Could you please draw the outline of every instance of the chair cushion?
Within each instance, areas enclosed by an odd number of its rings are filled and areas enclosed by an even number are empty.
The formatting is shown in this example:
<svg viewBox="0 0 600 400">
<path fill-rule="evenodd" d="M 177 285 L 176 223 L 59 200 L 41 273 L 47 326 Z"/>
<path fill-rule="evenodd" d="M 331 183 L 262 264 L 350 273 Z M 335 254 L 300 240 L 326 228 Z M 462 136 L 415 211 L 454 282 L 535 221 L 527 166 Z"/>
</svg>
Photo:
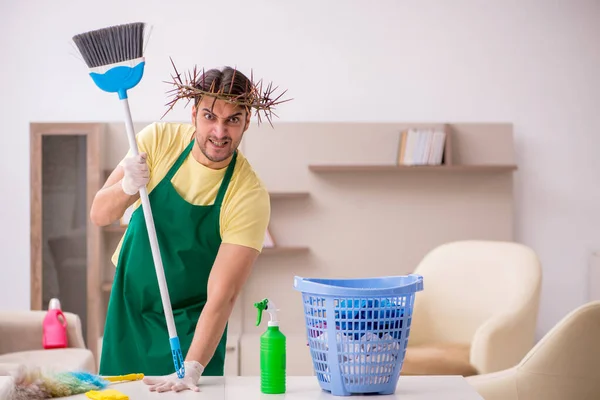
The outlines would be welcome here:
<svg viewBox="0 0 600 400">
<path fill-rule="evenodd" d="M 404 363 L 402 368 L 401 375 L 459 375 L 466 376 L 477 375 L 477 370 L 470 363 L 470 346 L 466 344 L 442 343 L 438 344 L 432 344 L 412 346 L 407 347 Z"/>
<path fill-rule="evenodd" d="M 62 349 L 48 349 L 17 352 L 0 355 L 0 364 L 25 364 L 28 366 L 38 366 L 44 368 L 49 368 L 58 370 L 75 371 L 85 371 L 95 373 L 96 369 L 93 355 L 90 350 L 79 348 L 66 348 Z"/>
</svg>

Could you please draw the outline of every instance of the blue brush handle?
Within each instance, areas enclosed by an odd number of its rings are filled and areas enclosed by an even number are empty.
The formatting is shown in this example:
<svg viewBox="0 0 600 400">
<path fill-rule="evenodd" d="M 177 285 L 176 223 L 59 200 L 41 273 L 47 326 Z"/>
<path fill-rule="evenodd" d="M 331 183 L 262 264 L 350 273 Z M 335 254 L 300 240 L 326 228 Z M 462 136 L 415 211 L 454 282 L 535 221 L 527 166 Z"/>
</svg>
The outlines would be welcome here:
<svg viewBox="0 0 600 400">
<path fill-rule="evenodd" d="M 180 346 L 179 337 L 175 337 L 170 339 L 170 341 L 173 359 L 174 364 L 177 375 L 181 380 L 185 375 L 185 367 L 183 358 Z"/>
</svg>

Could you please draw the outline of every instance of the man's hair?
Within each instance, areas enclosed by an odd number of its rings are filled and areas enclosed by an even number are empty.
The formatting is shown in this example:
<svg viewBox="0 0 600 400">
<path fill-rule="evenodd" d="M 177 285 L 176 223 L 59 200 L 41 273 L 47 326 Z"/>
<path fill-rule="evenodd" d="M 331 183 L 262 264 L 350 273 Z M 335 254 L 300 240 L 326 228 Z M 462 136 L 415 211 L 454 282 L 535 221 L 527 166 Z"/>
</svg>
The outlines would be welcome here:
<svg viewBox="0 0 600 400">
<path fill-rule="evenodd" d="M 221 69 L 214 68 L 207 71 L 200 75 L 196 80 L 193 86 L 198 89 L 210 95 L 210 93 L 231 95 L 237 99 L 244 101 L 251 94 L 252 88 L 252 82 L 240 71 L 227 66 Z M 194 100 L 194 104 L 197 106 L 204 96 L 203 94 L 198 94 Z M 246 110 L 249 111 L 249 107 L 245 105 Z"/>
</svg>

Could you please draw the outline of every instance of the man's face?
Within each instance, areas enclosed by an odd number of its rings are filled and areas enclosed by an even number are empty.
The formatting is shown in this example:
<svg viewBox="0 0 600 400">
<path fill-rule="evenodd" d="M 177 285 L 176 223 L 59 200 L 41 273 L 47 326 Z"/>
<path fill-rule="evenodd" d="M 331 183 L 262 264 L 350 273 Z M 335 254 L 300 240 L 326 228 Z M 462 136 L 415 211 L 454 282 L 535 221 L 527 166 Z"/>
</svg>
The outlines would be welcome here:
<svg viewBox="0 0 600 400">
<path fill-rule="evenodd" d="M 244 108 L 227 102 L 223 100 L 215 100 L 214 98 L 205 96 L 198 105 L 193 108 L 192 113 L 192 121 L 196 128 L 196 132 L 195 136 L 197 145 L 205 157 L 210 161 L 214 163 L 218 163 L 226 160 L 231 157 L 241 142 L 243 135 L 249 124 L 250 115 Z"/>
</svg>

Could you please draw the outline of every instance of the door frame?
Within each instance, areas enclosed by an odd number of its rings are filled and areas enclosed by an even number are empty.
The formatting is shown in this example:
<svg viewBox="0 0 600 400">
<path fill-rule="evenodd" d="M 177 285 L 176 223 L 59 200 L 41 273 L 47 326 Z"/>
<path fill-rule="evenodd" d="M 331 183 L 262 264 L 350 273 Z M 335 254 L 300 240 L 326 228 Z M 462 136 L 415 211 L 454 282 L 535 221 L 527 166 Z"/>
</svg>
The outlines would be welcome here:
<svg viewBox="0 0 600 400">
<path fill-rule="evenodd" d="M 43 136 L 74 135 L 86 137 L 86 180 L 87 184 L 86 195 L 86 208 L 89 212 L 94 196 L 103 184 L 102 155 L 102 137 L 104 133 L 105 125 L 101 123 L 30 123 L 30 276 L 30 310 L 42 310 L 42 282 L 43 278 L 42 261 L 42 142 Z M 101 289 L 102 276 L 101 271 L 102 237 L 100 228 L 91 223 L 88 217 L 86 230 L 87 252 L 87 280 L 86 284 L 87 316 L 87 346 L 97 358 L 96 349 L 100 331 Z"/>
</svg>

